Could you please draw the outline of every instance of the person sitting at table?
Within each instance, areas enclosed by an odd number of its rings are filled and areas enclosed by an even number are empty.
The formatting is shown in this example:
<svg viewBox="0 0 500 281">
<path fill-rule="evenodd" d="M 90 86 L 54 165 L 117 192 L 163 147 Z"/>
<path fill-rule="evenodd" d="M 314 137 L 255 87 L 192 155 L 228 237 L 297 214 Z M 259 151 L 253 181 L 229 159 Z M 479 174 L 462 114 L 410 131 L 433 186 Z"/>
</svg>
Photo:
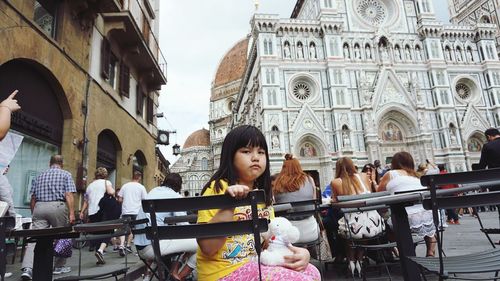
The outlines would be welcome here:
<svg viewBox="0 0 500 281">
<path fill-rule="evenodd" d="M 281 171 L 274 182 L 273 191 L 276 204 L 316 199 L 316 190 L 314 180 L 306 173 L 302 169 L 299 161 L 290 154 L 286 154 Z M 291 223 L 299 229 L 300 233 L 300 237 L 297 243 L 305 243 L 317 240 L 319 236 L 319 229 L 318 224 L 313 215 L 301 218 L 290 219 Z M 313 206 L 312 207 L 307 210 L 312 210 Z"/>
<path fill-rule="evenodd" d="M 173 280 L 184 280 L 196 267 L 196 253 L 198 246 L 195 238 L 190 239 L 164 240 L 160 240 L 160 254 L 163 256 L 175 253 L 188 252 L 186 265 L 180 270 L 180 264 L 177 262 L 173 262 L 171 270 L 171 276 Z M 146 199 L 158 199 L 181 198 L 180 192 L 182 185 L 182 177 L 177 173 L 169 173 L 166 177 L 161 186 L 153 188 L 146 196 Z M 147 239 L 145 234 L 137 234 L 134 238 L 134 244 L 138 251 L 138 255 L 149 262 L 152 262 L 154 258 L 154 253 L 151 241 Z M 177 216 L 185 216 L 186 212 L 169 212 L 165 213 L 157 213 L 156 220 L 158 225 L 165 225 L 164 221 L 166 217 Z M 149 214 L 147 214 L 140 208 L 137 219 L 150 218 Z M 149 272 L 146 272 L 144 280 L 150 280 Z M 136 228 L 140 229 L 145 227 L 145 225 L 138 225 Z"/>
<path fill-rule="evenodd" d="M 426 188 L 421 185 L 415 169 L 413 157 L 407 152 L 397 152 L 392 158 L 392 162 L 391 163 L 392 169 L 382 177 L 379 187 L 377 191 L 388 191 L 392 193 L 404 191 L 420 190 Z M 435 252 L 435 245 L 436 241 L 435 236 L 436 231 L 433 220 L 432 211 L 428 210 L 425 210 L 421 204 L 417 204 L 412 206 L 406 207 L 406 211 L 408 215 L 408 219 L 411 231 L 419 238 L 425 240 L 427 249 L 426 256 L 434 256 Z M 390 221 L 388 224 L 391 225 Z"/>
<path fill-rule="evenodd" d="M 343 157 L 338 160 L 336 164 L 336 173 L 335 178 L 331 183 L 333 191 L 332 196 L 332 201 L 337 202 L 337 196 L 355 195 L 360 194 L 370 193 L 370 181 L 368 176 L 364 173 L 358 173 L 353 161 L 347 157 Z M 356 269 L 360 275 L 361 265 L 364 255 L 364 251 L 361 249 L 348 246 L 346 250 L 349 261 L 349 268 L 354 277 Z M 361 229 L 370 229 L 371 234 L 380 233 L 380 229 L 376 226 L 372 220 L 365 216 L 366 212 L 358 212 L 354 213 L 350 213 L 352 218 L 347 220 L 347 224 L 351 225 L 355 221 L 356 224 L 364 226 Z M 339 235 L 346 239 L 353 235 L 345 234 L 339 231 Z"/>
<path fill-rule="evenodd" d="M 373 164 L 369 163 L 364 165 L 361 172 L 366 174 L 368 177 L 370 184 L 371 193 L 372 192 L 376 192 L 378 185 L 380 181 L 380 177 L 376 170 L 375 166 Z"/>
</svg>

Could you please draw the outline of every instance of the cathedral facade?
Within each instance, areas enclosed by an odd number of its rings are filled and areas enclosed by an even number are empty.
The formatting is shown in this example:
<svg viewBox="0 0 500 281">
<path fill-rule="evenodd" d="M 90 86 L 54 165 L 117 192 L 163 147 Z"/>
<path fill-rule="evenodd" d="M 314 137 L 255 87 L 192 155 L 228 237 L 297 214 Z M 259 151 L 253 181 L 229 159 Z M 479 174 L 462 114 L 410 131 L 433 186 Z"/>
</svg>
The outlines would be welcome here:
<svg viewBox="0 0 500 281">
<path fill-rule="evenodd" d="M 436 163 L 445 163 L 450 171 L 465 171 L 479 159 L 481 147 L 485 140 L 482 133 L 487 127 L 500 127 L 500 66 L 496 44 L 497 25 L 483 21 L 477 21 L 472 24 L 444 24 L 436 19 L 432 0 L 403 1 L 399 0 L 359 0 L 347 1 L 325 0 L 298 0 L 290 19 L 280 19 L 277 15 L 255 14 L 251 22 L 251 36 L 248 43 L 247 60 L 238 93 L 234 97 L 230 127 L 242 124 L 251 124 L 260 128 L 268 139 L 272 172 L 280 171 L 284 153 L 293 153 L 301 162 L 303 168 L 313 174 L 323 187 L 334 177 L 334 165 L 337 159 L 344 156 L 351 157 L 359 167 L 377 159 L 389 164 L 393 153 L 408 150 L 419 164 L 427 159 Z"/>
</svg>

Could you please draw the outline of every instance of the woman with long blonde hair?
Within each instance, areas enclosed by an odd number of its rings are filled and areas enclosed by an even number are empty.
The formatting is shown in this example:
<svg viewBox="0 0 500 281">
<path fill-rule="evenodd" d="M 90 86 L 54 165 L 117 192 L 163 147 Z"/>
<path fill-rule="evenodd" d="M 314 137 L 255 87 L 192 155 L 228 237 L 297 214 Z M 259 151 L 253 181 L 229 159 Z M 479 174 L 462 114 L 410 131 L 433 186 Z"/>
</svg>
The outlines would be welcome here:
<svg viewBox="0 0 500 281">
<path fill-rule="evenodd" d="M 300 163 L 297 159 L 293 158 L 293 154 L 286 154 L 282 169 L 274 183 L 273 192 L 276 203 L 284 203 L 316 199 L 316 189 L 314 181 L 309 175 L 302 170 Z M 316 240 L 319 236 L 319 229 L 315 219 L 312 215 L 307 217 L 293 219 L 291 220 L 292 224 L 298 228 L 300 232 L 300 237 L 298 243 L 310 242 Z"/>
<path fill-rule="evenodd" d="M 371 185 L 369 177 L 364 173 L 358 173 L 353 161 L 349 157 L 344 157 L 337 160 L 336 167 L 336 174 L 331 183 L 332 189 L 332 201 L 337 202 L 337 196 L 362 194 L 371 192 Z M 366 212 L 359 212 L 347 213 L 338 221 L 339 227 L 338 235 L 346 239 L 359 239 L 372 237 L 381 233 L 385 228 L 383 220 L 376 211 L 368 211 Z M 353 276 L 357 270 L 359 275 L 361 275 L 361 265 L 364 255 L 364 250 L 357 248 L 353 248 L 347 245 L 346 251 L 349 261 L 349 268 Z"/>
</svg>

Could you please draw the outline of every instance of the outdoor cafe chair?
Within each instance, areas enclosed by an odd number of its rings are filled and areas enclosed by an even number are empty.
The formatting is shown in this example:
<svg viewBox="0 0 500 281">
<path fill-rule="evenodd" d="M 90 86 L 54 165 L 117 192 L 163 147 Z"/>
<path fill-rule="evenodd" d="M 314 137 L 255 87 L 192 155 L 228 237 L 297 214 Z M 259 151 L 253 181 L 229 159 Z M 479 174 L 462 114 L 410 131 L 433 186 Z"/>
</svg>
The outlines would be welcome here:
<svg viewBox="0 0 500 281">
<path fill-rule="evenodd" d="M 153 248 L 158 269 L 159 280 L 167 280 L 169 276 L 165 277 L 164 274 L 166 266 L 163 261 L 160 252 L 159 241 L 163 239 L 213 238 L 214 237 L 229 236 L 245 234 L 253 234 L 255 242 L 255 247 L 260 265 L 261 242 L 259 233 L 267 231 L 268 227 L 268 223 L 267 219 L 259 219 L 257 205 L 261 203 L 265 203 L 265 194 L 263 190 L 250 191 L 246 198 L 242 199 L 236 199 L 228 195 L 220 195 L 167 199 L 158 199 L 142 200 L 142 207 L 145 212 L 150 214 L 151 226 L 145 227 L 146 237 L 152 241 Z M 248 220 L 214 223 L 183 225 L 165 225 L 159 226 L 156 221 L 156 212 L 171 212 L 192 211 L 216 209 L 240 207 L 241 206 L 251 206 L 252 219 Z M 260 266 L 259 267 L 259 277 L 261 277 Z"/>
<path fill-rule="evenodd" d="M 500 169 L 489 169 L 468 172 L 452 173 L 440 175 L 427 175 L 421 178 L 421 184 L 429 187 L 431 196 L 422 202 L 425 209 L 432 209 L 434 223 L 437 230 L 439 226 L 439 209 L 445 209 L 484 206 L 500 203 L 500 191 L 494 192 L 488 192 L 459 196 L 454 195 L 450 196 L 436 196 L 436 190 L 438 186 L 452 184 L 474 185 L 485 187 L 500 184 Z M 477 280 L 487 280 L 498 279 L 498 273 L 500 270 L 500 249 L 490 249 L 479 252 L 456 256 L 450 256 L 444 257 L 442 251 L 442 245 L 440 237 L 440 232 L 436 232 L 438 248 L 438 257 L 406 257 L 418 265 L 421 270 L 429 272 L 438 276 L 439 280 L 450 279 Z M 482 273 L 495 273 L 495 277 L 477 277 Z"/>
<path fill-rule="evenodd" d="M 300 220 L 308 217 L 313 216 L 316 220 L 321 219 L 319 215 L 319 206 L 321 201 L 314 199 L 299 201 L 287 202 L 282 202 L 279 204 L 290 204 L 290 208 L 282 212 L 275 212 L 276 216 L 284 217 L 292 221 L 296 220 Z M 320 248 L 321 238 L 321 233 L 318 223 L 318 236 L 315 240 L 299 243 L 294 243 L 293 246 L 309 249 L 313 249 L 315 250 L 320 267 L 321 276 L 324 276 L 324 264 L 321 258 Z"/>
<path fill-rule="evenodd" d="M 390 242 L 386 239 L 386 235 L 387 227 L 385 231 L 374 237 L 368 238 L 356 239 L 349 237 L 346 239 L 352 249 L 361 249 L 365 251 L 365 253 L 371 252 L 375 252 L 375 259 L 376 264 L 372 266 L 365 260 L 363 260 L 360 274 L 362 275 L 363 280 L 367 280 L 367 268 L 372 267 L 384 268 L 390 281 L 392 278 L 390 272 L 389 266 L 398 264 L 398 261 L 393 262 L 386 260 L 385 253 L 392 250 L 396 245 L 396 243 Z M 369 193 L 354 195 L 338 196 L 336 201 L 340 202 L 380 197 L 389 195 L 390 193 L 386 191 L 383 192 Z M 388 207 L 384 205 L 373 206 L 356 208 L 343 208 L 339 210 L 344 214 L 345 223 L 349 225 L 348 218 L 345 214 L 354 212 L 380 210 Z M 379 275 L 381 272 L 379 269 Z"/>
</svg>

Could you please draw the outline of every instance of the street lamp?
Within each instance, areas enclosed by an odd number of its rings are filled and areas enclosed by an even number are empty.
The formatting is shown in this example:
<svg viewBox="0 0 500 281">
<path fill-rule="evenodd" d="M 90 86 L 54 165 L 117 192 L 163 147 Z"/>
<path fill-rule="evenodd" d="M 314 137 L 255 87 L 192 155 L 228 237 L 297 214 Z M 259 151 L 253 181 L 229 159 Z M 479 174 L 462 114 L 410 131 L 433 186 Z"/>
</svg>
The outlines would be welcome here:
<svg viewBox="0 0 500 281">
<path fill-rule="evenodd" d="M 173 151 L 173 155 L 176 156 L 180 154 L 180 146 L 178 144 L 174 144 L 172 147 Z"/>
</svg>

